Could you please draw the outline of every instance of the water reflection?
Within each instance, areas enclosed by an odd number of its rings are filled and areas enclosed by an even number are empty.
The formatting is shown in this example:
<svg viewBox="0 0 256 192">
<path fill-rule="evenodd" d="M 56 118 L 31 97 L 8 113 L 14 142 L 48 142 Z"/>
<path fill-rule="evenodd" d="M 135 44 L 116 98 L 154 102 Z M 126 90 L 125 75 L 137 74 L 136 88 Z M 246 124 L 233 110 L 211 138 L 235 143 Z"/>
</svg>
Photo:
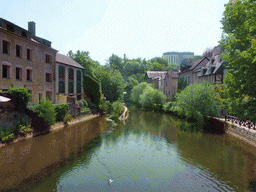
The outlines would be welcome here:
<svg viewBox="0 0 256 192">
<path fill-rule="evenodd" d="M 27 178 L 17 186 L 34 191 L 146 191 L 248 191 L 254 191 L 256 178 L 255 167 L 255 149 L 246 150 L 246 145 L 226 135 L 220 135 L 182 132 L 176 130 L 177 120 L 169 115 L 149 112 L 131 111 L 125 126 L 121 122 L 115 127 L 110 127 L 108 122 L 100 118 L 77 127 L 69 127 L 62 132 L 32 139 L 20 144 L 19 155 L 14 152 L 18 149 L 11 147 L 1 151 L 2 157 L 1 171 L 7 172 L 4 176 L 11 178 L 15 173 L 20 178 Z M 23 162 L 15 166 L 18 170 L 2 167 L 12 163 L 15 164 L 18 157 Z M 6 185 L 15 185 L 13 177 L 11 182 L 1 181 Z M 30 171 L 38 165 L 42 167 L 36 171 Z M 108 184 L 109 178 L 113 179 L 112 183 Z"/>
</svg>

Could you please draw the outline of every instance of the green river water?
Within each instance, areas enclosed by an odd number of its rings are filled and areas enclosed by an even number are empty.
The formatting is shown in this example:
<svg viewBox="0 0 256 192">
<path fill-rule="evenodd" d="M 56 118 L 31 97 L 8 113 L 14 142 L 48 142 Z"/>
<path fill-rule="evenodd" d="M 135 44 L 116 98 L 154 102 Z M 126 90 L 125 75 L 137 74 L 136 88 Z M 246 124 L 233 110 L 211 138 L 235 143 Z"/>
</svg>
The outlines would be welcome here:
<svg viewBox="0 0 256 192">
<path fill-rule="evenodd" d="M 256 191 L 256 151 L 253 147 L 226 134 L 219 135 L 211 134 L 181 132 L 176 129 L 177 120 L 170 115 L 136 110 L 131 110 L 129 118 L 125 125 L 121 123 L 113 127 L 111 123 L 103 116 L 90 121 L 63 128 L 62 130 L 15 143 L 0 149 L 1 160 L 0 169 L 0 189 L 8 191 L 68 191 L 72 192 L 79 191 L 203 191 Z M 114 181 L 110 184 L 107 182 L 110 178 Z"/>
</svg>

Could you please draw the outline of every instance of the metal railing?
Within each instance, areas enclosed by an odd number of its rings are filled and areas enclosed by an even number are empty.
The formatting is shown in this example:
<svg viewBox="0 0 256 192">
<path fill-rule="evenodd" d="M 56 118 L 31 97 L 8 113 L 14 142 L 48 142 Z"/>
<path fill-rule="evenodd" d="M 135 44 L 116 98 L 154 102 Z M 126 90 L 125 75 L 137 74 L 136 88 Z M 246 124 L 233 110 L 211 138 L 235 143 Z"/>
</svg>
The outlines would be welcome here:
<svg viewBox="0 0 256 192">
<path fill-rule="evenodd" d="M 252 122 L 249 120 L 239 120 L 237 117 L 229 115 L 225 115 L 225 121 L 232 121 L 230 122 L 240 125 L 238 126 L 243 126 L 248 128 L 249 129 L 250 129 L 256 130 L 255 128 L 256 126 L 256 124 Z"/>
</svg>

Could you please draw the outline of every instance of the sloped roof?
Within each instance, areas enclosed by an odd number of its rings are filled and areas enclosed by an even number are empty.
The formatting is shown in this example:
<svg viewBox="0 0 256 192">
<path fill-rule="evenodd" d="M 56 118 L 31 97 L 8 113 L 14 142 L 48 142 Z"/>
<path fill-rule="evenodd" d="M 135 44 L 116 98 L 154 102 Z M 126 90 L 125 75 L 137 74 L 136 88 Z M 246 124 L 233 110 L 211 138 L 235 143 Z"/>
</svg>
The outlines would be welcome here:
<svg viewBox="0 0 256 192">
<path fill-rule="evenodd" d="M 56 56 L 56 62 L 64 64 L 78 68 L 80 68 L 84 69 L 84 67 L 83 67 L 71 57 L 68 56 L 60 53 L 57 53 Z"/>
<path fill-rule="evenodd" d="M 192 70 L 196 68 L 200 63 L 204 62 L 208 62 L 210 60 L 206 57 L 204 57 L 200 59 L 192 62 L 191 64 L 192 66 L 188 69 L 191 70 Z"/>
<path fill-rule="evenodd" d="M 170 71 L 147 71 L 147 76 L 151 79 L 165 79 L 167 74 L 169 74 L 171 78 L 178 78 L 178 72 Z"/>
</svg>

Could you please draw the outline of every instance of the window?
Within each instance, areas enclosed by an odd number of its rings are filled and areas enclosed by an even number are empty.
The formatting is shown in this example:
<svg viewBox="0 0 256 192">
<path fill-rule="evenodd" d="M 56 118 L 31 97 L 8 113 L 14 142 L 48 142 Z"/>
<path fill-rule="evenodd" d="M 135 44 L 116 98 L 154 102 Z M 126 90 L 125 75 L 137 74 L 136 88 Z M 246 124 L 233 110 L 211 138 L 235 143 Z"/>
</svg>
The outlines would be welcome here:
<svg viewBox="0 0 256 192">
<path fill-rule="evenodd" d="M 65 82 L 63 81 L 59 81 L 59 93 L 65 93 Z"/>
<path fill-rule="evenodd" d="M 21 57 L 21 46 L 17 45 L 16 46 L 16 55 L 17 57 Z"/>
<path fill-rule="evenodd" d="M 18 67 L 16 67 L 16 80 L 21 80 L 22 78 L 22 69 Z"/>
<path fill-rule="evenodd" d="M 2 65 L 2 78 L 10 78 L 10 67 L 6 65 Z"/>
<path fill-rule="evenodd" d="M 65 79 L 65 67 L 61 65 L 59 67 L 59 79 Z"/>
<path fill-rule="evenodd" d="M 46 82 L 52 82 L 52 74 L 50 73 L 46 73 Z"/>
<path fill-rule="evenodd" d="M 81 87 L 82 89 L 81 82 L 81 72 L 79 69 L 77 72 L 77 93 L 81 93 Z"/>
<path fill-rule="evenodd" d="M 69 80 L 73 80 L 74 78 L 74 70 L 70 68 L 69 69 L 68 75 L 69 79 Z"/>
<path fill-rule="evenodd" d="M 47 54 L 45 56 L 45 62 L 51 64 L 51 56 Z"/>
<path fill-rule="evenodd" d="M 6 26 L 7 30 L 12 31 L 10 32 L 14 32 L 14 29 L 12 25 L 11 24 L 7 24 Z"/>
<path fill-rule="evenodd" d="M 22 36 L 26 38 L 27 38 L 27 35 L 25 31 L 22 31 Z"/>
<path fill-rule="evenodd" d="M 10 47 L 10 43 L 4 40 L 3 41 L 3 53 L 9 54 Z"/>
<path fill-rule="evenodd" d="M 50 101 L 52 97 L 51 96 L 51 91 L 46 91 L 46 99 L 47 97 Z"/>
<path fill-rule="evenodd" d="M 77 95 L 77 101 L 81 100 L 81 95 Z"/>
<path fill-rule="evenodd" d="M 74 93 L 74 86 L 72 81 L 69 81 L 68 84 L 68 92 L 70 93 Z"/>
<path fill-rule="evenodd" d="M 32 81 L 32 70 L 28 69 L 27 70 L 27 81 Z"/>
<path fill-rule="evenodd" d="M 31 50 L 29 49 L 27 49 L 27 60 L 31 60 Z"/>
</svg>

